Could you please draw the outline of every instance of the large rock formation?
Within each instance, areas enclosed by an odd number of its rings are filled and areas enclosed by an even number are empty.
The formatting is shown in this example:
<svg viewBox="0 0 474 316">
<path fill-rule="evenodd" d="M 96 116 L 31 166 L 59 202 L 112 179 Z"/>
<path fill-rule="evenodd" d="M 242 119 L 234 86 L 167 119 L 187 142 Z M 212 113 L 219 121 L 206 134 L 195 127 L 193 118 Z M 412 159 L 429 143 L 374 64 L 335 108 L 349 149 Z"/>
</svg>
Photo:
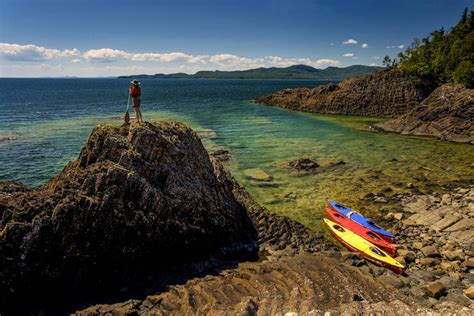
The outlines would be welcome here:
<svg viewBox="0 0 474 316">
<path fill-rule="evenodd" d="M 376 127 L 384 131 L 413 135 L 432 136 L 448 141 L 468 143 L 474 144 L 474 90 L 461 87 L 463 86 L 452 84 L 445 84 L 435 90 L 424 100 L 417 106 L 405 114 L 397 118 L 381 124 L 377 124 Z"/>
<path fill-rule="evenodd" d="M 318 113 L 369 116 L 394 117 L 403 114 L 415 107 L 424 98 L 423 94 L 405 74 L 398 70 L 391 69 L 381 71 L 367 76 L 347 79 L 338 84 L 331 83 L 311 89 L 303 88 L 282 90 L 275 93 L 257 98 L 255 102 L 301 111 Z"/>
<path fill-rule="evenodd" d="M 177 123 L 163 123 L 157 126 L 145 124 L 120 127 L 102 126 L 95 128 L 76 161 L 69 163 L 61 173 L 42 186 L 35 188 L 28 188 L 20 184 L 0 183 L 0 296 L 1 310 L 28 307 L 20 304 L 27 296 L 29 306 L 51 302 L 66 304 L 83 296 L 94 296 L 102 290 L 119 287 L 147 277 L 152 273 L 178 263 L 194 261 L 214 255 L 224 254 L 244 249 L 256 249 L 257 233 L 245 207 L 234 197 L 232 182 L 224 172 L 217 173 L 197 135 L 185 126 Z"/>
</svg>

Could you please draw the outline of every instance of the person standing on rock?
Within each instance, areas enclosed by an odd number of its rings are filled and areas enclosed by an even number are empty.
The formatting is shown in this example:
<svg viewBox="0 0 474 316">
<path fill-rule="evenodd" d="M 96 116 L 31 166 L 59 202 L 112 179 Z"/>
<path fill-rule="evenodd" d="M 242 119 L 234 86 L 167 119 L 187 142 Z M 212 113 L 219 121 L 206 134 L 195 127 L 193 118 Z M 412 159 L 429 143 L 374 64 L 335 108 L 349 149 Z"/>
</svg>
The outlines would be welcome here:
<svg viewBox="0 0 474 316">
<path fill-rule="evenodd" d="M 137 80 L 132 80 L 130 86 L 129 93 L 132 98 L 132 106 L 135 112 L 137 122 L 143 122 L 142 115 L 140 109 L 140 103 L 141 93 L 140 82 Z"/>
</svg>

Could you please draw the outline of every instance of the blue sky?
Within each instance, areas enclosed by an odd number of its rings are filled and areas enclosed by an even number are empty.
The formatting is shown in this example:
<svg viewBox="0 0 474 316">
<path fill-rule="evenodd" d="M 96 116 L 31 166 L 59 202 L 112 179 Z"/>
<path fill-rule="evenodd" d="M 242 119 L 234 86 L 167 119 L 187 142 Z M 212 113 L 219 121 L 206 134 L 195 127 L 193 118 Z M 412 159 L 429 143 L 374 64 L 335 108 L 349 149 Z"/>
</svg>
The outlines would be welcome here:
<svg viewBox="0 0 474 316">
<path fill-rule="evenodd" d="M 125 1 L 119 0 L 0 0 L 0 77 L 62 76 L 66 75 L 89 76 L 103 76 L 138 73 L 167 73 L 181 71 L 191 73 L 201 69 L 219 70 L 245 69 L 263 66 L 285 66 L 302 63 L 321 68 L 359 64 L 380 64 L 384 55 L 394 56 L 412 42 L 413 38 L 426 36 L 430 32 L 443 26 L 448 28 L 456 23 L 465 7 L 473 8 L 473 0 L 412 0 L 408 1 L 356 0 L 349 1 L 325 0 L 252 1 L 248 0 L 160 0 Z"/>
</svg>

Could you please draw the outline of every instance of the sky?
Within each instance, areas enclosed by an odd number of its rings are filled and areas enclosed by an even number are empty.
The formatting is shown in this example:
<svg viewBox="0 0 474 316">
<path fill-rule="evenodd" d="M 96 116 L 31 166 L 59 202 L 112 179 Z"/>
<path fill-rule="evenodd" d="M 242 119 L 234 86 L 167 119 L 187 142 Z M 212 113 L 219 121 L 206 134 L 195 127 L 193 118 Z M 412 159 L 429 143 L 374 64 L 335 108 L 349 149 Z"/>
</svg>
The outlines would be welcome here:
<svg viewBox="0 0 474 316">
<path fill-rule="evenodd" d="M 144 0 L 138 1 L 102 0 L 0 0 L 0 77 L 80 76 L 85 77 L 184 72 L 191 73 L 201 70 L 233 70 L 263 67 L 284 67 L 296 64 L 304 64 L 319 68 L 331 66 L 345 67 L 356 64 L 379 65 L 385 55 L 394 56 L 411 44 L 414 38 L 421 38 L 442 27 L 447 29 L 456 24 L 465 8 L 474 9 L 474 0 L 286 0 Z"/>
</svg>

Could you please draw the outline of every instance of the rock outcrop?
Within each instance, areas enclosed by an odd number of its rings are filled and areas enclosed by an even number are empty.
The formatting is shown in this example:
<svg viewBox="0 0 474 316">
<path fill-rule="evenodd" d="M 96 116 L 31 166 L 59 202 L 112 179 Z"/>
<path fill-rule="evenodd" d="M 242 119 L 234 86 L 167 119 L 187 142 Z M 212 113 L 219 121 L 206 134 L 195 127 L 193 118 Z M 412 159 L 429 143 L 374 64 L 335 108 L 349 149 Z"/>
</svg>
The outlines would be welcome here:
<svg viewBox="0 0 474 316">
<path fill-rule="evenodd" d="M 158 126 L 146 124 L 119 127 L 101 126 L 95 128 L 76 161 L 69 163 L 61 173 L 42 186 L 31 189 L 19 184 L 0 183 L 0 255 L 1 309 L 22 307 L 19 303 L 28 295 L 30 306 L 47 302 L 67 302 L 72 298 L 96 294 L 105 289 L 112 289 L 149 277 L 149 273 L 183 262 L 197 261 L 213 255 L 226 254 L 241 250 L 256 250 L 257 232 L 244 206 L 234 196 L 232 182 L 224 172 L 217 173 L 197 135 L 184 125 L 176 123 L 162 123 Z"/>
<path fill-rule="evenodd" d="M 357 269 L 341 263 L 337 260 L 320 255 L 299 254 L 293 257 L 282 258 L 277 261 L 267 261 L 260 263 L 243 263 L 236 269 L 223 271 L 220 275 L 193 279 L 183 285 L 173 286 L 161 294 L 149 296 L 143 300 L 132 300 L 112 305 L 97 305 L 76 313 L 76 315 L 121 314 L 128 315 L 146 313 L 157 315 L 290 315 L 294 313 L 300 315 L 323 315 L 327 312 L 346 314 L 360 313 L 395 314 L 411 314 L 415 310 L 405 302 L 401 301 L 397 293 L 386 288 Z"/>
<path fill-rule="evenodd" d="M 259 97 L 254 101 L 258 103 L 286 108 L 293 110 L 318 113 L 386 117 L 395 117 L 403 114 L 412 109 L 422 101 L 424 96 L 421 89 L 417 88 L 409 78 L 399 70 L 390 69 L 381 71 L 367 76 L 347 79 L 338 84 L 331 83 L 311 89 L 306 88 L 290 89 L 285 89 L 269 95 Z"/>
<path fill-rule="evenodd" d="M 445 84 L 435 90 L 424 100 L 417 106 L 412 109 L 407 113 L 397 118 L 384 123 L 378 124 L 375 127 L 384 131 L 410 135 L 433 136 L 442 140 L 474 144 L 474 90 L 461 87 L 463 86 L 452 84 Z"/>
</svg>

